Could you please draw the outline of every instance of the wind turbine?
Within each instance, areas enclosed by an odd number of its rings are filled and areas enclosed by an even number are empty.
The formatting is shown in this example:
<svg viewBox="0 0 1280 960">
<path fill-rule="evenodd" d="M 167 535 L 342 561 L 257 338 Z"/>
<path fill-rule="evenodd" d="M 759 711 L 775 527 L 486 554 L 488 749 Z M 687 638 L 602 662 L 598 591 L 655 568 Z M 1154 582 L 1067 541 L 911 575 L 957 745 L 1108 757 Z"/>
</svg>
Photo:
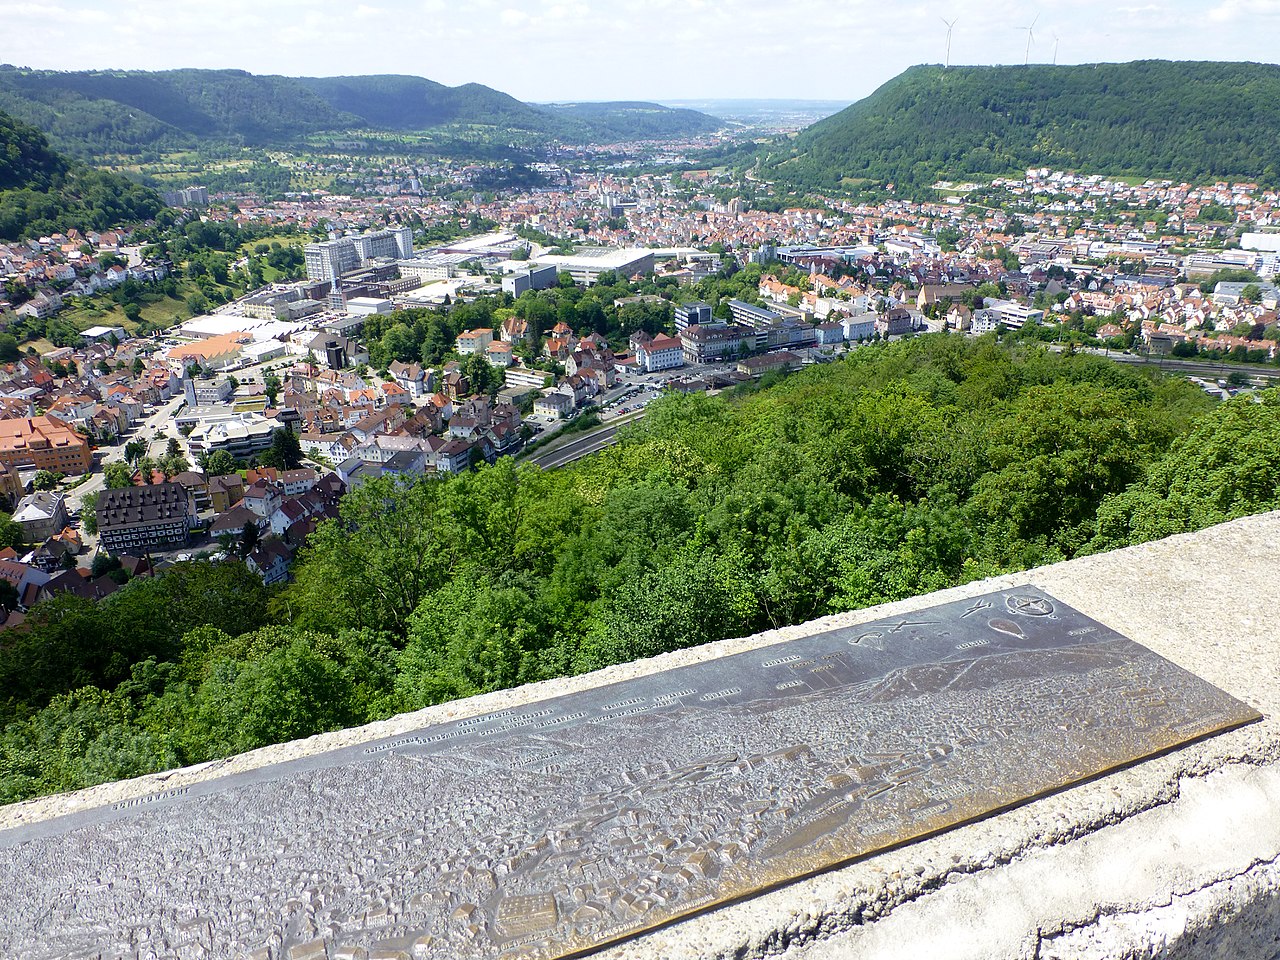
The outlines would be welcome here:
<svg viewBox="0 0 1280 960">
<path fill-rule="evenodd" d="M 1033 30 L 1035 24 L 1038 20 L 1038 13 L 1030 25 L 1024 28 L 1027 32 L 1027 41 L 1024 61 L 1024 65 L 1028 65 L 1030 48 L 1034 39 Z"/>
<path fill-rule="evenodd" d="M 944 24 L 948 27 L 946 41 L 946 55 L 945 66 L 949 69 L 950 61 L 950 53 L 952 33 L 955 23 L 958 22 L 958 18 L 948 21 L 944 18 L 940 18 Z"/>
</svg>

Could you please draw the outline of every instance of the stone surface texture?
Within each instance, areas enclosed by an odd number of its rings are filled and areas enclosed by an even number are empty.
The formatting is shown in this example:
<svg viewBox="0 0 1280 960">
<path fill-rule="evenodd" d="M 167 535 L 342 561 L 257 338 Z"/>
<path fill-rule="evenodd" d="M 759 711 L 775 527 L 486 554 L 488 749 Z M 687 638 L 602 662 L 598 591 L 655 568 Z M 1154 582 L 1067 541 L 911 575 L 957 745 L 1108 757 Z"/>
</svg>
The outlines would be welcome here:
<svg viewBox="0 0 1280 960">
<path fill-rule="evenodd" d="M 782 957 L 809 960 L 850 957 L 1017 958 L 1280 957 L 1280 660 L 1280 620 L 1271 585 L 1280 564 L 1279 513 L 1245 519 L 1198 533 L 1013 575 L 790 628 L 691 649 L 582 676 L 461 701 L 376 724 L 268 748 L 218 762 L 0 809 L 0 830 L 421 728 L 429 723 L 486 713 L 807 635 L 1015 586 L 1035 585 L 1249 704 L 1264 715 L 1263 721 L 1205 740 L 1005 812 L 677 923 L 595 954 L 610 960 L 647 957 Z"/>
</svg>

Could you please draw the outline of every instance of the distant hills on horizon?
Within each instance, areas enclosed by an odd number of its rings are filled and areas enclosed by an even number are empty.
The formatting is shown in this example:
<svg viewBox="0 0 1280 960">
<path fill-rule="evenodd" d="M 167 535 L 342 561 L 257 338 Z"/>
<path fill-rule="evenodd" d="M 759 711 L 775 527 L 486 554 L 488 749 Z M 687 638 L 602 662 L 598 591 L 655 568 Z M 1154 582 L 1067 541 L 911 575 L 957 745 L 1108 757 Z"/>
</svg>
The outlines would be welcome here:
<svg viewBox="0 0 1280 960">
<path fill-rule="evenodd" d="M 663 98 L 659 102 L 668 107 L 690 109 L 716 117 L 735 125 L 759 127 L 807 126 L 842 110 L 852 102 L 848 99 L 836 100 L 781 98 L 705 98 L 671 99 Z"/>
<path fill-rule="evenodd" d="M 252 74 L 242 70 L 96 71 L 27 70 L 3 64 L 0 68 L 0 109 L 44 131 L 57 149 L 83 157 L 181 149 L 211 141 L 266 147 L 287 146 L 312 135 L 364 129 L 395 133 L 423 132 L 446 127 L 486 127 L 551 140 L 579 143 L 692 136 L 716 131 L 724 121 L 696 111 L 640 102 L 533 105 L 478 83 L 449 87 L 421 77 L 394 75 L 335 77 L 292 77 Z"/>
<path fill-rule="evenodd" d="M 1140 61 L 1119 64 L 1000 66 L 914 66 L 844 110 L 835 101 L 766 99 L 668 101 L 668 105 L 638 101 L 527 103 L 478 83 L 451 87 L 413 76 L 286 77 L 233 70 L 108 71 L 47 71 L 0 65 L 0 110 L 42 131 L 54 149 L 75 157 L 101 160 L 122 154 L 148 160 L 168 151 L 201 146 L 291 147 L 315 137 L 337 140 L 347 134 L 430 134 L 432 151 L 461 143 L 465 155 L 522 163 L 534 156 L 527 148 L 540 142 L 593 143 L 695 136 L 743 123 L 748 116 L 782 131 L 829 113 L 798 133 L 716 150 L 697 162 L 758 170 L 758 175 L 800 195 L 897 186 L 900 195 L 925 195 L 937 179 L 981 180 L 1038 167 L 1193 181 L 1230 179 L 1280 183 L 1275 145 L 1280 139 L 1280 65 L 1248 63 Z"/>
</svg>

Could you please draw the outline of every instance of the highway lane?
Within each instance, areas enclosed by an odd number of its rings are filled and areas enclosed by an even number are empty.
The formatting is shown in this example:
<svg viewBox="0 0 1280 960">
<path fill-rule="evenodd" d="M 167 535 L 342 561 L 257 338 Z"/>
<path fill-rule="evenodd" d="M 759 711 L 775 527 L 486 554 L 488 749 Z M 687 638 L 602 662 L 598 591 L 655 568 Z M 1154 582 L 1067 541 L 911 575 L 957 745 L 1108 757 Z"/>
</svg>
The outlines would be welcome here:
<svg viewBox="0 0 1280 960">
<path fill-rule="evenodd" d="M 1139 355 L 1112 353 L 1108 355 L 1095 351 L 1099 355 L 1117 362 L 1133 364 L 1156 366 L 1167 372 L 1172 373 L 1224 379 L 1234 372 L 1250 377 L 1256 376 L 1268 379 L 1280 379 L 1280 368 L 1255 364 L 1188 360 L 1166 357 L 1147 357 Z"/>
<path fill-rule="evenodd" d="M 540 450 L 525 461 L 549 469 L 563 466 L 617 443 L 616 434 L 621 427 L 643 416 L 643 409 L 634 413 L 623 416 L 548 450 Z"/>
<path fill-rule="evenodd" d="M 594 431 L 556 449 L 548 452 L 544 460 L 532 460 L 545 469 L 551 469 L 563 466 L 617 443 L 618 426 L 611 425 L 603 430 Z"/>
</svg>

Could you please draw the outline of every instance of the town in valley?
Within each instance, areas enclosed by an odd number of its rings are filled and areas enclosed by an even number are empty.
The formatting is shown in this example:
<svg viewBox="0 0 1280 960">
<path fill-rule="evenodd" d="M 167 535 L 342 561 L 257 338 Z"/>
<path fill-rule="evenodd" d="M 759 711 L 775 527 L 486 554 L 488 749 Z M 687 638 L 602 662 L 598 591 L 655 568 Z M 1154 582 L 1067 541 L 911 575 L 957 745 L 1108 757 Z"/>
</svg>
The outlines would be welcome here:
<svg viewBox="0 0 1280 960">
<path fill-rule="evenodd" d="M 1276 360 L 1280 194 L 1250 183 L 1133 182 L 1041 169 L 986 185 L 939 183 L 942 200 L 823 201 L 821 205 L 776 209 L 732 194 L 747 185 L 713 169 L 631 174 L 549 161 L 537 167 L 542 187 L 457 196 L 478 171 L 467 167 L 335 163 L 326 171 L 340 187 L 272 199 L 189 186 L 166 196 L 183 221 L 272 229 L 270 241 L 251 245 L 228 266 L 261 282 L 267 261 L 284 262 L 299 279 L 262 282 L 243 294 L 167 325 L 61 327 L 58 345 L 11 350 L 0 389 L 0 482 L 23 535 L 0 559 L 0 578 L 13 587 L 10 619 L 61 590 L 99 597 L 118 587 L 117 559 L 131 575 L 197 555 L 239 553 L 267 585 L 286 580 L 293 557 L 319 522 L 335 517 L 342 493 L 372 476 L 450 474 L 515 454 L 552 467 L 603 445 L 664 391 L 719 391 L 771 373 L 824 362 L 869 343 L 933 332 L 1033 335 L 1144 362 L 1200 360 L 1186 371 L 1209 391 L 1229 396 Z M 142 291 L 184 271 L 159 244 L 140 244 L 125 228 L 58 234 L 0 245 L 6 328 L 37 322 L 50 330 L 65 313 L 126 284 Z M 394 324 L 404 311 L 447 313 L 479 301 L 488 307 L 435 356 L 419 352 Z M 558 459 L 556 433 L 586 412 L 594 428 Z M 700 297 L 718 277 L 750 277 L 745 297 Z M 696 163 L 698 144 L 661 144 L 671 158 Z M 423 240 L 433 226 L 471 224 L 451 240 Z M 556 313 L 568 287 L 579 309 Z"/>
</svg>

